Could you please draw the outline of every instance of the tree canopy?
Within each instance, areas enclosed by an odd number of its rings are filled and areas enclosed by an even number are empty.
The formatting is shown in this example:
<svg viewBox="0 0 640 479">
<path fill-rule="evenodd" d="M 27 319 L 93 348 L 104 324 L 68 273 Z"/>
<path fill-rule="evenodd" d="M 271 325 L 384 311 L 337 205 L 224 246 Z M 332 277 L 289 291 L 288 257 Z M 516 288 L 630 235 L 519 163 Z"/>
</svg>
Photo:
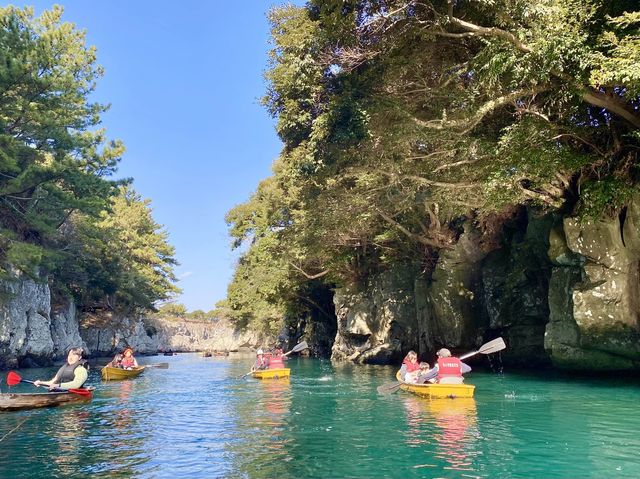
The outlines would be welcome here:
<svg viewBox="0 0 640 479">
<path fill-rule="evenodd" d="M 286 6 L 271 11 L 273 49 L 266 77 L 270 85 L 264 103 L 275 119 L 284 147 L 273 168 L 273 175 L 262 182 L 249 200 L 230 211 L 227 218 L 235 246 L 246 245 L 227 296 L 239 317 L 263 324 L 282 317 L 319 278 L 326 284 L 350 282 L 390 263 L 407 259 L 421 261 L 427 274 L 441 250 L 455 244 L 464 222 L 472 222 L 482 233 L 487 248 L 494 244 L 491 237 L 519 206 L 528 206 L 543 211 L 560 211 L 595 217 L 622 207 L 637 187 L 637 157 L 640 138 L 640 13 L 637 2 L 621 0 L 502 0 L 436 1 L 402 0 L 310 0 L 304 7 Z"/>
<path fill-rule="evenodd" d="M 98 128 L 107 106 L 90 101 L 90 97 L 103 70 L 97 63 L 95 47 L 87 46 L 84 32 L 62 20 L 63 9 L 57 6 L 35 18 L 32 8 L 19 9 L 10 5 L 0 9 L 0 274 L 9 278 L 16 269 L 35 278 L 50 276 L 57 290 L 74 293 L 82 303 L 91 304 L 98 297 L 120 298 L 120 303 L 132 307 L 150 307 L 176 290 L 173 284 L 173 248 L 168 244 L 166 235 L 152 219 L 149 203 L 140 199 L 125 183 L 111 178 L 124 151 L 121 141 L 107 139 L 105 130 Z"/>
</svg>

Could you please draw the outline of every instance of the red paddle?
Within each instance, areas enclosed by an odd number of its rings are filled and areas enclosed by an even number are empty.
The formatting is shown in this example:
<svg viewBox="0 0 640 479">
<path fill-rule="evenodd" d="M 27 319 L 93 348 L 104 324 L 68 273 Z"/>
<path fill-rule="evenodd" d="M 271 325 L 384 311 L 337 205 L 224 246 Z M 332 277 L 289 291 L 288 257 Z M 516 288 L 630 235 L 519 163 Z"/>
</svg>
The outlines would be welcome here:
<svg viewBox="0 0 640 479">
<path fill-rule="evenodd" d="M 18 384 L 21 382 L 27 383 L 34 384 L 34 381 L 24 379 L 18 374 L 12 371 L 7 374 L 7 383 L 10 387 Z M 61 389 L 57 388 L 51 392 L 68 392 L 76 394 L 83 396 L 91 396 L 93 391 L 85 389 Z"/>
</svg>

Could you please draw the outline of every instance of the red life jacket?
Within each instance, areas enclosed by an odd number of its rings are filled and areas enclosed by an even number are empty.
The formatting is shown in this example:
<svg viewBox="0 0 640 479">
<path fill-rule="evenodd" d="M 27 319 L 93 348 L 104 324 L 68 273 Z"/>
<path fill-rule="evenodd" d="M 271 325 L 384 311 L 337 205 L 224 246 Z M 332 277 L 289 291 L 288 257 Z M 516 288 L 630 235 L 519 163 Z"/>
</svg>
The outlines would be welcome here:
<svg viewBox="0 0 640 479">
<path fill-rule="evenodd" d="M 134 367 L 135 363 L 134 362 L 134 358 L 132 357 L 126 357 L 124 358 L 123 358 L 120 364 L 124 368 Z"/>
<path fill-rule="evenodd" d="M 409 360 L 405 358 L 402 364 L 406 366 L 406 372 L 409 373 L 416 371 L 420 369 L 419 364 L 419 362 L 413 363 Z"/>
<path fill-rule="evenodd" d="M 272 355 L 269 361 L 269 369 L 280 369 L 285 368 L 285 367 L 282 355 L 278 354 L 279 355 Z"/>
<path fill-rule="evenodd" d="M 438 358 L 437 362 L 438 366 L 438 373 L 437 377 L 438 381 L 445 377 L 462 377 L 461 368 L 461 362 L 459 358 L 453 357 L 448 357 L 446 358 Z"/>
</svg>

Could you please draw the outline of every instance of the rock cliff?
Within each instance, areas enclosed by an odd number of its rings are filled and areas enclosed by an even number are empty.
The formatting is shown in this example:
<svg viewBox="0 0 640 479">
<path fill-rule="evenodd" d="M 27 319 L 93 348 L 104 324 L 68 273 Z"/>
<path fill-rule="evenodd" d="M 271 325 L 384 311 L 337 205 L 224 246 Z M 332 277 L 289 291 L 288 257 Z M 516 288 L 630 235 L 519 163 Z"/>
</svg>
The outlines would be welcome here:
<svg viewBox="0 0 640 479">
<path fill-rule="evenodd" d="M 17 276 L 14 280 L 0 282 L 0 369 L 41 366 L 48 365 L 65 357 L 69 347 L 82 346 L 92 356 L 109 356 L 129 345 L 141 354 L 170 349 L 174 351 L 233 350 L 244 347 L 254 347 L 265 344 L 268 340 L 250 332 L 241 332 L 225 321 L 205 322 L 160 319 L 148 317 L 128 318 L 117 317 L 107 313 L 78 314 L 74 302 L 66 298 L 57 299 L 52 306 L 51 294 L 47 283 Z"/>
<path fill-rule="evenodd" d="M 504 363 L 528 367 L 555 366 L 562 369 L 599 371 L 640 370 L 640 272 L 640 197 L 636 199 L 616 217 L 582 222 L 575 218 L 556 215 L 537 216 L 526 210 L 504 229 L 500 248 L 485 254 L 479 246 L 478 233 L 469 224 L 453 249 L 443 252 L 430 278 L 426 278 L 415 264 L 397 264 L 362 283 L 337 288 L 334 295 L 337 331 L 332 351 L 333 359 L 369 363 L 399 362 L 409 349 L 414 349 L 425 359 L 432 358 L 436 349 L 444 346 L 463 352 L 472 350 L 488 340 L 502 335 L 509 346 L 502 355 Z"/>
</svg>

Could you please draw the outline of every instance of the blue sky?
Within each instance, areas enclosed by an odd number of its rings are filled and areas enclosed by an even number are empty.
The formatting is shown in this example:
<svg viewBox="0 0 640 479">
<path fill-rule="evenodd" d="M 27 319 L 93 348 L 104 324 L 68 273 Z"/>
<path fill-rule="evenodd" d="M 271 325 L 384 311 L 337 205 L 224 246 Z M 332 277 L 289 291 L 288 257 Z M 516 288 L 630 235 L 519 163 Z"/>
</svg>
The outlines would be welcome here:
<svg viewBox="0 0 640 479">
<path fill-rule="evenodd" d="M 267 64 L 269 29 L 266 14 L 274 2 L 242 2 L 191 0 L 179 2 L 160 0 L 70 0 L 59 2 L 37 1 L 13 3 L 18 6 L 33 5 L 37 14 L 57 3 L 65 7 L 64 19 L 87 31 L 87 43 L 96 46 L 99 63 L 105 68 L 105 76 L 100 79 L 94 97 L 98 101 L 111 104 L 111 110 L 102 118 L 109 137 L 122 139 L 128 148 L 120 165 L 118 177 L 134 177 L 133 187 L 144 197 L 151 199 L 154 219 L 166 228 L 180 264 L 176 270 L 183 293 L 178 300 L 191 309 L 211 310 L 217 301 L 225 297 L 237 255 L 231 251 L 224 215 L 234 206 L 247 200 L 260 181 L 271 174 L 270 166 L 282 147 L 274 129 L 274 122 L 258 102 L 266 87 L 263 77 Z"/>
</svg>

